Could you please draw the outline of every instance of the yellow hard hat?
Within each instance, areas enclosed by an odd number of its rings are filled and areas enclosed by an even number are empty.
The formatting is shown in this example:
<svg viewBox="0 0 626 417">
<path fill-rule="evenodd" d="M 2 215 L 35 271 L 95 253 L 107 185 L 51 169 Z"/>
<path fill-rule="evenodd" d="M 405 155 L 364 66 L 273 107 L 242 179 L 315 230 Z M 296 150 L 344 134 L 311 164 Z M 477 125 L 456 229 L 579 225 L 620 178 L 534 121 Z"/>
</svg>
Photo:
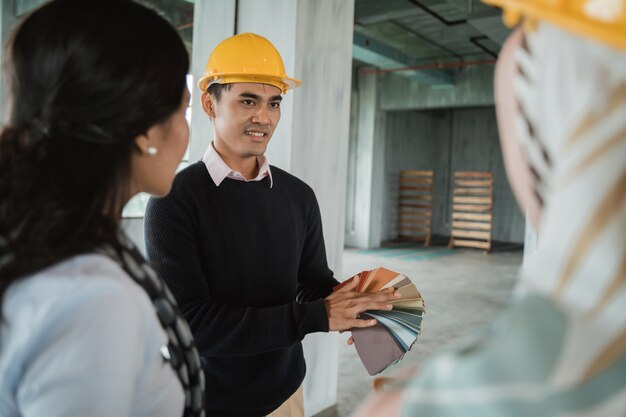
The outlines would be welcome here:
<svg viewBox="0 0 626 417">
<path fill-rule="evenodd" d="M 285 73 L 284 63 L 279 53 L 269 40 L 261 36 L 251 33 L 242 33 L 225 39 L 214 48 L 207 62 L 204 76 L 198 81 L 198 87 L 205 92 L 210 85 L 216 83 L 224 84 L 233 83 L 243 83 L 247 82 L 269 84 L 277 87 L 284 93 L 291 88 L 295 88 L 301 85 L 302 81 L 289 77 Z"/>
<path fill-rule="evenodd" d="M 579 35 L 593 39 L 619 49 L 626 50 L 626 0 L 481 0 L 485 3 L 503 8 L 504 12 L 504 21 L 507 26 L 515 26 L 523 16 L 531 26 L 538 20 L 543 20 Z"/>
</svg>

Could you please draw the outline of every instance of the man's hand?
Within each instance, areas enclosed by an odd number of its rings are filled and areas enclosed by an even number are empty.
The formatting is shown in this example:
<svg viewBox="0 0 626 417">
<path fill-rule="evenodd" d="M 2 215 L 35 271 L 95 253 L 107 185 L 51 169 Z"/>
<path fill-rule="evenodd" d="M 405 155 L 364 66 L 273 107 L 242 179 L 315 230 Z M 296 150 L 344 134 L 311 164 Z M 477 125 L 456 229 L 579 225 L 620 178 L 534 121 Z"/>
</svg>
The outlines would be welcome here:
<svg viewBox="0 0 626 417">
<path fill-rule="evenodd" d="M 334 331 L 344 331 L 356 327 L 369 327 L 376 324 L 376 320 L 371 319 L 369 320 L 357 319 L 358 315 L 367 310 L 391 310 L 392 306 L 389 302 L 402 297 L 392 288 L 385 289 L 375 293 L 360 293 L 355 291 L 359 282 L 359 278 L 357 275 L 351 282 L 330 295 L 325 299 L 325 303 L 329 321 L 329 330 Z"/>
</svg>

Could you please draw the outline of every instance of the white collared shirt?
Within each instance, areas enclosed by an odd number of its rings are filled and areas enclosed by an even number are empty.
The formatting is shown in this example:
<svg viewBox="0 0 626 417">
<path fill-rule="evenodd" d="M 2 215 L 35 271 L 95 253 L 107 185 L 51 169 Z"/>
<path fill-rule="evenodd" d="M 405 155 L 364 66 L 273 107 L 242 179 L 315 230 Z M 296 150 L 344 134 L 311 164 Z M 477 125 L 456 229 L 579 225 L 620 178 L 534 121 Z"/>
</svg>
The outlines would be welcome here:
<svg viewBox="0 0 626 417">
<path fill-rule="evenodd" d="M 273 180 L 269 164 L 266 157 L 263 155 L 257 157 L 257 161 L 259 168 L 259 172 L 255 178 L 248 180 L 239 172 L 234 170 L 227 165 L 215 149 L 212 141 L 203 155 L 202 160 L 206 166 L 209 173 L 216 186 L 219 186 L 225 178 L 248 182 L 251 181 L 260 181 L 269 175 L 270 180 L 270 189 L 273 185 Z"/>
</svg>

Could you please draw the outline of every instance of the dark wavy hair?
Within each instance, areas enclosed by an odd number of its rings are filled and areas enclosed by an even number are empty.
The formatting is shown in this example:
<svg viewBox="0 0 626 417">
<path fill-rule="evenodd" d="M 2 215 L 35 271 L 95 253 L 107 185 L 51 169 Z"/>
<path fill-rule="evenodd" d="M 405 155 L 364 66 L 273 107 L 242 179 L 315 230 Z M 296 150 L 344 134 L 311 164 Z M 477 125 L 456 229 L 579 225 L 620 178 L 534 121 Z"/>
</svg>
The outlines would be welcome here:
<svg viewBox="0 0 626 417">
<path fill-rule="evenodd" d="M 133 140 L 154 125 L 164 122 L 179 108 L 185 87 L 189 61 L 186 49 L 175 29 L 153 11 L 130 0 L 53 0 L 31 13 L 14 31 L 7 47 L 5 74 L 9 91 L 9 116 L 0 136 L 0 302 L 7 288 L 12 282 L 74 255 L 91 251 L 106 242 L 115 241 L 124 204 L 129 196 L 132 153 L 138 151 Z"/>
</svg>

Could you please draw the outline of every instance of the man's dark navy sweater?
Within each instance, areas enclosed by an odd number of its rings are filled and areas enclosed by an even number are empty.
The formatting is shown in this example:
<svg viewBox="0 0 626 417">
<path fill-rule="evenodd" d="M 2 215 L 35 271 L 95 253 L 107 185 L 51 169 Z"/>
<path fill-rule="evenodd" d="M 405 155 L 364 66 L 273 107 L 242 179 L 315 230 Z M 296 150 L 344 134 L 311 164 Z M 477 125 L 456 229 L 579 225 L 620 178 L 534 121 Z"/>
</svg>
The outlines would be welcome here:
<svg viewBox="0 0 626 417">
<path fill-rule="evenodd" d="M 260 181 L 246 182 L 227 178 L 217 187 L 211 178 L 204 163 L 198 162 L 180 172 L 175 179 L 171 193 L 165 198 L 150 200 L 145 217 L 146 247 L 149 261 L 172 291 L 193 332 L 206 376 L 206 407 L 208 416 L 265 416 L 291 396 L 303 381 L 305 370 L 301 341 L 306 334 L 321 331 L 328 331 L 328 318 L 323 300 L 337 283 L 327 265 L 319 208 L 313 190 L 298 178 L 272 166 L 273 188 L 268 177 Z"/>
</svg>

